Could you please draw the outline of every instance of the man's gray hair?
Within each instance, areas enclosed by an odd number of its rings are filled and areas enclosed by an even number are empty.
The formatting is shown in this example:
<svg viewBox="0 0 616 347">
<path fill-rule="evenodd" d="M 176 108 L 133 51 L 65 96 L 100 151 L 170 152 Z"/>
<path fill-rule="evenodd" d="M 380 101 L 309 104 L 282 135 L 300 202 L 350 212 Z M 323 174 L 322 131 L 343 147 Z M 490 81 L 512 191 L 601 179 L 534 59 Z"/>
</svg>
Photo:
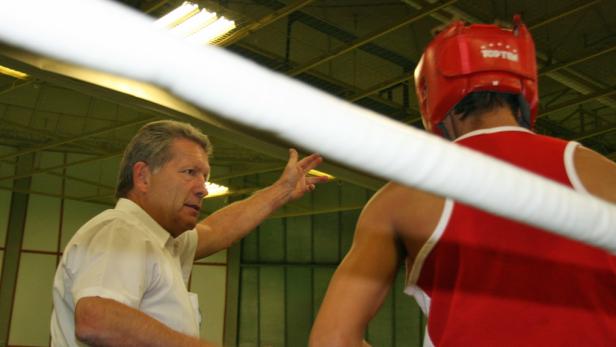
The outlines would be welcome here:
<svg viewBox="0 0 616 347">
<path fill-rule="evenodd" d="M 115 194 L 116 198 L 126 197 L 128 193 L 133 187 L 133 167 L 136 162 L 144 162 L 154 171 L 161 167 L 172 158 L 170 148 L 172 141 L 176 139 L 187 139 L 201 146 L 209 156 L 212 151 L 212 147 L 208 137 L 199 130 L 190 124 L 171 120 L 162 120 L 149 123 L 143 126 L 131 140 L 125 150 L 120 166 Z"/>
</svg>

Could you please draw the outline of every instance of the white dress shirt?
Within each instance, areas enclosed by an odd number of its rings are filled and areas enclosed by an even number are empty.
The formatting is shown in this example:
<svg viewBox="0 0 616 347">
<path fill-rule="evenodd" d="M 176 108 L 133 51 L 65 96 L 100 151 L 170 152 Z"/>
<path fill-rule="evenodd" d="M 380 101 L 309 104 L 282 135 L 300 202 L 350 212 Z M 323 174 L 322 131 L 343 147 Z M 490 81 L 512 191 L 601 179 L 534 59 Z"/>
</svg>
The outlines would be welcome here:
<svg viewBox="0 0 616 347">
<path fill-rule="evenodd" d="M 114 300 L 141 311 L 179 332 L 198 337 L 200 320 L 197 296 L 186 289 L 197 246 L 197 234 L 195 230 L 187 231 L 175 239 L 142 209 L 129 199 L 120 199 L 114 209 L 107 210 L 94 217 L 80 228 L 67 245 L 55 276 L 53 288 L 53 297 L 54 309 L 52 313 L 51 324 L 52 346 L 82 346 L 75 337 L 74 312 L 76 304 L 81 298 L 95 296 Z"/>
</svg>

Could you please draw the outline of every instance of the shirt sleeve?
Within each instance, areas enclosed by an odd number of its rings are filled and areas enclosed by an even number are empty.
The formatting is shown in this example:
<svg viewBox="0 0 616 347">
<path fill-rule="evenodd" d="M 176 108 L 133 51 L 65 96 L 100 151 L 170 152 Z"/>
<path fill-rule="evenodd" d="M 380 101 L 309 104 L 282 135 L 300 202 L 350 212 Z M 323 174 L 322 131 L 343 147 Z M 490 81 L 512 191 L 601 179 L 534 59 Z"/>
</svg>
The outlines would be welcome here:
<svg viewBox="0 0 616 347">
<path fill-rule="evenodd" d="M 134 229 L 126 222 L 116 220 L 97 231 L 88 243 L 80 245 L 74 251 L 82 253 L 72 259 L 80 259 L 79 264 L 68 264 L 74 281 L 71 290 L 75 306 L 82 297 L 96 296 L 114 300 L 134 308 L 138 308 L 146 288 L 147 268 L 147 254 L 148 242 L 139 231 Z"/>
</svg>

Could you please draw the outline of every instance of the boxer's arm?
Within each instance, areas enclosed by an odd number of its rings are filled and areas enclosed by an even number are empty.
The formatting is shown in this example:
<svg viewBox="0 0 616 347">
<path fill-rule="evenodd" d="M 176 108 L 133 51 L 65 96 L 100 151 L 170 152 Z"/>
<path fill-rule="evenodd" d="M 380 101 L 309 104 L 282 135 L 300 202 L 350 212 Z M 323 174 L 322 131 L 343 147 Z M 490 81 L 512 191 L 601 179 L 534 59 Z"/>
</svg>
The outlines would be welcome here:
<svg viewBox="0 0 616 347">
<path fill-rule="evenodd" d="M 214 345 L 180 333 L 171 329 L 162 323 L 140 311 L 113 300 L 96 297 L 84 297 L 77 302 L 75 309 L 75 335 L 80 341 L 92 346 L 150 346 L 171 347 L 175 346 L 198 347 L 213 347 Z"/>
<path fill-rule="evenodd" d="M 311 347 L 328 346 L 367 346 L 363 340 L 365 330 L 369 322 L 377 312 L 389 291 L 397 271 L 400 258 L 394 231 L 389 213 L 394 209 L 393 201 L 377 194 L 364 209 L 358 221 L 352 246 L 333 276 L 313 326 L 309 343 Z"/>
<path fill-rule="evenodd" d="M 590 194 L 614 203 L 616 203 L 616 163 L 613 161 L 585 147 L 577 146 L 574 155 L 574 163 L 576 170 L 581 182 Z"/>
</svg>

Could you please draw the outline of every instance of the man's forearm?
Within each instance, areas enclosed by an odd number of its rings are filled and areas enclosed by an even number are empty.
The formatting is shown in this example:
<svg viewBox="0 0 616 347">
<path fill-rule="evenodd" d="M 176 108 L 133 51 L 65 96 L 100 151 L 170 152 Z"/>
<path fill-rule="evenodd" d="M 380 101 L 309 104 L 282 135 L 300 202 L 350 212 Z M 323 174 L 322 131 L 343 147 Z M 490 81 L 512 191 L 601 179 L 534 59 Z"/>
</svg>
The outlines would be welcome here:
<svg viewBox="0 0 616 347">
<path fill-rule="evenodd" d="M 213 347 L 214 345 L 201 341 L 196 338 L 174 331 L 162 323 L 137 310 L 112 300 L 95 297 L 82 298 L 77 304 L 75 311 L 75 329 L 76 337 L 81 341 L 89 345 L 102 347 L 111 346 L 166 346 Z"/>
<path fill-rule="evenodd" d="M 196 226 L 199 233 L 199 245 L 196 258 L 201 258 L 227 248 L 253 230 L 270 215 L 289 200 L 289 189 L 277 183 L 254 193 L 251 197 L 234 203 L 216 212 L 209 216 Z"/>
<path fill-rule="evenodd" d="M 210 216 L 197 225 L 199 238 L 196 255 L 197 259 L 211 254 L 228 247 L 251 231 L 273 212 L 286 203 L 301 197 L 306 193 L 314 189 L 316 184 L 327 182 L 327 177 L 307 177 L 308 173 L 322 162 L 322 158 L 316 154 L 312 154 L 298 161 L 298 152 L 294 149 L 289 149 L 289 160 L 280 178 L 272 185 L 257 192 L 249 198 L 232 204 Z"/>
</svg>

